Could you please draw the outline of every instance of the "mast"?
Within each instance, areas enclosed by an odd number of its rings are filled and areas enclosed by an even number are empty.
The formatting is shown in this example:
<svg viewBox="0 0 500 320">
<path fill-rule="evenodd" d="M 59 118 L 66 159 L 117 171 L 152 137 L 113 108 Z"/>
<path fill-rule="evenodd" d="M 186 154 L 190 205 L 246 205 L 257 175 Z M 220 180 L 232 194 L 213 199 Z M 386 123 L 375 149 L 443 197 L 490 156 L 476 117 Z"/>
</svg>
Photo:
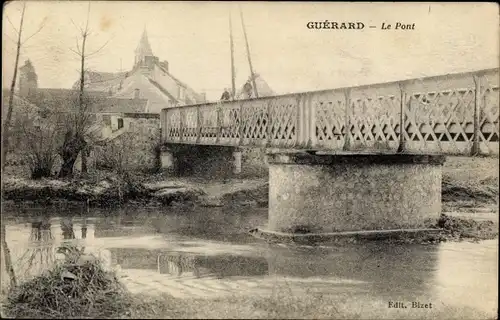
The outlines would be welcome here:
<svg viewBox="0 0 500 320">
<path fill-rule="evenodd" d="M 234 46 L 233 39 L 232 26 L 231 15 L 231 11 L 229 11 L 229 21 L 230 41 L 231 61 L 231 86 L 232 84 L 231 91 L 231 97 L 233 101 L 235 97 L 235 76 L 234 57 Z"/>
<path fill-rule="evenodd" d="M 258 94 L 255 79 L 252 65 L 249 46 L 247 35 L 244 22 L 243 14 L 240 6 L 240 13 L 242 26 L 245 39 L 247 54 L 250 70 L 252 82 L 254 90 L 254 93 L 257 98 L 259 97 Z"/>
</svg>

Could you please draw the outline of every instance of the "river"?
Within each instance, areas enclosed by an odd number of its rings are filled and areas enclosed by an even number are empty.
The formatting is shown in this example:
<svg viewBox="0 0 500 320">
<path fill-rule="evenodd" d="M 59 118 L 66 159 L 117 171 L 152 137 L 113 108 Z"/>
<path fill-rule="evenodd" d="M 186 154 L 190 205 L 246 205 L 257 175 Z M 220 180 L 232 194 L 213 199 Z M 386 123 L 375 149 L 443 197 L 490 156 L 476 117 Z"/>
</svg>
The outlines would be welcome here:
<svg viewBox="0 0 500 320">
<path fill-rule="evenodd" d="M 6 226 L 6 236 L 16 274 L 21 279 L 26 279 L 49 267 L 57 259 L 56 248 L 64 244 L 76 246 L 99 254 L 112 267 L 116 269 L 129 289 L 134 293 L 149 294 L 168 293 L 180 299 L 200 298 L 211 299 L 218 297 L 239 295 L 270 296 L 279 288 L 299 297 L 313 294 L 334 295 L 357 309 L 362 316 L 371 315 L 372 309 L 380 309 L 382 318 L 401 318 L 409 311 L 389 307 L 401 302 L 410 309 L 418 304 L 429 307 L 413 309 L 413 316 L 426 318 L 436 312 L 450 309 L 462 314 L 461 310 L 494 318 L 497 312 L 498 282 L 498 240 L 476 243 L 460 242 L 431 245 L 391 245 L 378 243 L 345 245 L 340 247 L 314 246 L 316 247 L 268 244 L 247 234 L 248 229 L 266 224 L 267 208 L 163 208 L 129 207 L 117 209 L 97 209 L 80 206 L 62 207 L 13 206 L 4 209 L 2 219 Z M 2 264 L 2 289 L 8 282 L 8 276 Z"/>
</svg>

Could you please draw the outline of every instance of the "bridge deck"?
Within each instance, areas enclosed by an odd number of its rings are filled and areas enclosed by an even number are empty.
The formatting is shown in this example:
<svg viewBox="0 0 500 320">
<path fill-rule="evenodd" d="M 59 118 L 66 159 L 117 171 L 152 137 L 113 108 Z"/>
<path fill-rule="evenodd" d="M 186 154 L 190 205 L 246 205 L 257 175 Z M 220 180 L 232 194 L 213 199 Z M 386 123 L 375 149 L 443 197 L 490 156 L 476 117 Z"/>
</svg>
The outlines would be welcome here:
<svg viewBox="0 0 500 320">
<path fill-rule="evenodd" d="M 499 123 L 499 69 L 491 69 L 468 73 L 457 74 L 356 87 L 283 95 L 253 99 L 185 106 L 163 109 L 161 114 L 162 142 L 191 144 L 281 148 L 286 149 L 311 149 L 335 151 L 398 151 L 469 155 L 473 154 L 498 155 Z"/>
</svg>

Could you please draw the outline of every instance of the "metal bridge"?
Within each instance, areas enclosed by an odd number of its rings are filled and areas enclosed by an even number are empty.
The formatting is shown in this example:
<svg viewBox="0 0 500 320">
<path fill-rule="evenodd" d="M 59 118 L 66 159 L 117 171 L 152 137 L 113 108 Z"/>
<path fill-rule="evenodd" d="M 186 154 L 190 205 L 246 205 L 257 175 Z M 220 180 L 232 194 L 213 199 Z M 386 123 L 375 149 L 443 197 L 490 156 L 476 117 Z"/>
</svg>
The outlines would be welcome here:
<svg viewBox="0 0 500 320">
<path fill-rule="evenodd" d="M 170 143 L 248 147 L 264 147 L 284 149 L 333 151 L 438 153 L 452 155 L 499 155 L 499 68 L 472 72 L 337 89 L 290 94 L 268 97 L 184 106 L 163 109 L 161 113 L 162 143 Z"/>
</svg>

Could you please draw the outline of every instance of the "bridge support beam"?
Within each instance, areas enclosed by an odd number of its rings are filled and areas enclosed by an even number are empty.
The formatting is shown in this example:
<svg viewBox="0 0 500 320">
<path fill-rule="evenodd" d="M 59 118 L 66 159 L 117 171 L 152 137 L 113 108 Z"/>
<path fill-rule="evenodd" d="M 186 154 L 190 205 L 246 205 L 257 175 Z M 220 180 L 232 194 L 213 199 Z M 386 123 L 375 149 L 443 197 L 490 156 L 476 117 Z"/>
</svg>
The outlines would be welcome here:
<svg viewBox="0 0 500 320">
<path fill-rule="evenodd" d="M 311 233 L 315 234 L 328 233 L 379 231 L 385 232 L 389 230 L 424 230 L 431 221 L 436 222 L 441 213 L 441 172 L 445 157 L 436 155 L 386 154 L 338 154 L 279 153 L 268 155 L 269 163 L 269 217 L 267 231 L 290 234 Z"/>
<path fill-rule="evenodd" d="M 242 163 L 243 153 L 241 148 L 222 146 L 192 145 L 186 144 L 167 144 L 162 147 L 161 154 L 161 159 L 162 169 L 172 174 L 182 176 L 194 176 L 210 178 L 228 178 L 236 176 L 242 172 Z"/>
<path fill-rule="evenodd" d="M 233 174 L 240 174 L 242 170 L 242 152 L 241 148 L 235 148 L 233 151 Z"/>
<path fill-rule="evenodd" d="M 175 164 L 175 160 L 173 151 L 167 148 L 162 148 L 160 156 L 161 160 L 161 165 L 162 169 L 169 171 L 173 171 L 174 169 Z"/>
</svg>

